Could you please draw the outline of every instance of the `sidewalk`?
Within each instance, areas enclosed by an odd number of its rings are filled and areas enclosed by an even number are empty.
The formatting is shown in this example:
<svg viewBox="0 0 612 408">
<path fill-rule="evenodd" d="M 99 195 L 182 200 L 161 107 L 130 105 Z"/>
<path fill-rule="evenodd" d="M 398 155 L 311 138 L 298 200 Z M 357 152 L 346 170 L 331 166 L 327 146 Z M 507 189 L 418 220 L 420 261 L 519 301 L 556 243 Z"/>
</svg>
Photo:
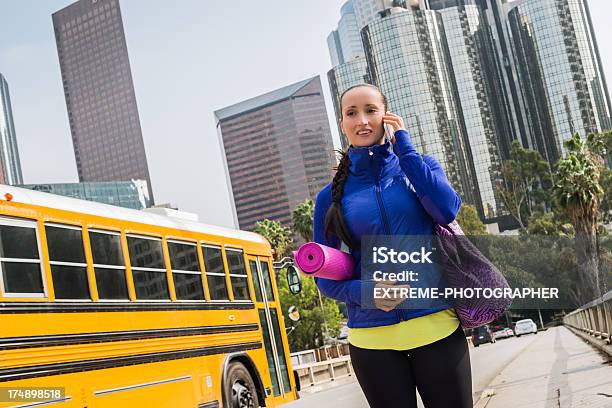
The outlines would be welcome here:
<svg viewBox="0 0 612 408">
<path fill-rule="evenodd" d="M 496 377 L 475 406 L 477 408 L 520 408 L 524 407 L 535 408 L 564 408 L 575 407 L 608 408 L 612 407 L 612 359 L 605 357 L 566 328 L 559 326 L 537 334 L 537 338 L 512 362 Z"/>
</svg>

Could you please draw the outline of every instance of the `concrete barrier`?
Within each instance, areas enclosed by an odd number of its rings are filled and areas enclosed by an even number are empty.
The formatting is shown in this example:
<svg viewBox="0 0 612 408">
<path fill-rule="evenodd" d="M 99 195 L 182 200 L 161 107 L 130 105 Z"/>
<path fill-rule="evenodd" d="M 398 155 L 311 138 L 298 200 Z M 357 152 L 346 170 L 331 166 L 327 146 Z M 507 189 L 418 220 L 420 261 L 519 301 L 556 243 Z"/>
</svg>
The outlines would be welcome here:
<svg viewBox="0 0 612 408">
<path fill-rule="evenodd" d="M 600 298 L 589 303 L 566 315 L 563 319 L 564 325 L 589 336 L 593 339 L 595 343 L 601 342 L 606 345 L 612 344 L 612 291 L 609 291 Z"/>
<path fill-rule="evenodd" d="M 351 361 L 349 356 L 341 356 L 341 357 L 319 362 L 309 363 L 298 365 L 293 367 L 298 374 L 301 386 L 301 392 L 319 392 L 323 386 L 330 386 L 337 381 L 351 378 L 354 379 L 354 372 L 352 366 Z"/>
</svg>

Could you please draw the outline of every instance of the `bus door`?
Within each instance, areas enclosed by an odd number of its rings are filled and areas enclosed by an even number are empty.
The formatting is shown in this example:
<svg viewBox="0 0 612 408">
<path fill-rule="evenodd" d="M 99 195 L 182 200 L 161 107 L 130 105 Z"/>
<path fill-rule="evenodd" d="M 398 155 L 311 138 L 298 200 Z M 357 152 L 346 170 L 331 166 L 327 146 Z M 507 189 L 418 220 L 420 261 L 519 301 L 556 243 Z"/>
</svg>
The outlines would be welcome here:
<svg viewBox="0 0 612 408">
<path fill-rule="evenodd" d="M 277 310 L 280 310 L 280 300 L 275 297 L 272 284 L 272 275 L 270 271 L 269 258 L 265 257 L 261 257 L 249 256 L 248 259 L 255 292 L 255 305 L 258 312 L 261 327 L 263 334 L 264 343 L 268 366 L 271 379 L 273 396 L 284 398 L 286 394 L 291 394 L 291 386 L 280 324 Z"/>
</svg>

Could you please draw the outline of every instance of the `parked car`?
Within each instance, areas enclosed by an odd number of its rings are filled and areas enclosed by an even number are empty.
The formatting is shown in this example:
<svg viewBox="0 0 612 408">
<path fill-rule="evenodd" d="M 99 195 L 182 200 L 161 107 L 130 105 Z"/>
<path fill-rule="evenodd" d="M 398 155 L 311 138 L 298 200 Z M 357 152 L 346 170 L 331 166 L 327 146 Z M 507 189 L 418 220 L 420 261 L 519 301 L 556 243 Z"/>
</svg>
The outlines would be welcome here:
<svg viewBox="0 0 612 408">
<path fill-rule="evenodd" d="M 475 348 L 481 344 L 488 343 L 495 343 L 496 341 L 488 325 L 484 325 L 477 328 L 473 329 L 472 336 L 472 342 Z"/>
<path fill-rule="evenodd" d="M 494 336 L 495 340 L 504 338 L 508 337 L 508 334 L 506 329 L 504 328 L 496 330 L 493 333 L 493 338 Z"/>
<path fill-rule="evenodd" d="M 515 336 L 515 335 L 514 331 L 510 328 L 506 328 L 505 330 L 506 330 L 507 337 L 511 337 Z"/>
<path fill-rule="evenodd" d="M 340 332 L 337 338 L 339 340 L 344 340 L 348 338 L 348 333 L 349 329 L 347 325 L 345 325 L 340 328 Z"/>
<path fill-rule="evenodd" d="M 524 319 L 516 322 L 516 324 L 514 330 L 516 337 L 520 337 L 521 335 L 526 334 L 532 333 L 537 334 L 537 327 L 533 320 L 531 319 Z"/>
</svg>

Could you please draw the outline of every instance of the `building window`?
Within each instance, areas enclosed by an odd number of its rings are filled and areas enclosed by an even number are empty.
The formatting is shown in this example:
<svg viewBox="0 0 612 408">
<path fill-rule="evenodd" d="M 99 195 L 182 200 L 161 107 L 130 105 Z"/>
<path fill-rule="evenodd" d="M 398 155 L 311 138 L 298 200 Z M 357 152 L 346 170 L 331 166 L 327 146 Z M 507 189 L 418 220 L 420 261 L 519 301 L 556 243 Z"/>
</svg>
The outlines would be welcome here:
<svg viewBox="0 0 612 408">
<path fill-rule="evenodd" d="M 90 294 L 87 273 L 87 267 L 82 236 L 82 229 L 79 227 L 74 227 L 65 225 L 47 224 L 45 227 L 55 298 L 63 300 L 77 300 L 90 299 Z"/>
<path fill-rule="evenodd" d="M 248 284 L 248 277 L 244 261 L 243 251 L 238 249 L 226 248 L 226 253 L 232 289 L 234 296 L 234 300 L 238 301 L 245 300 L 251 300 Z"/>
<path fill-rule="evenodd" d="M 168 247 L 177 300 L 204 300 L 202 277 L 197 251 L 197 244 L 191 243 L 172 241 L 168 241 Z"/>
<path fill-rule="evenodd" d="M 121 238 L 120 233 L 104 231 L 95 231 L 91 230 L 89 234 L 95 274 L 99 299 L 106 300 L 126 300 L 129 298 L 128 293 L 127 282 L 123 252 L 121 244 Z"/>
<path fill-rule="evenodd" d="M 202 248 L 206 272 L 206 277 L 211 301 L 212 300 L 229 300 L 228 291 L 226 281 L 226 275 L 221 248 L 207 245 L 203 245 Z"/>
<path fill-rule="evenodd" d="M 0 218 L 0 287 L 2 294 L 23 297 L 44 297 L 44 288 L 38 240 L 36 222 L 4 218 Z"/>
<path fill-rule="evenodd" d="M 168 300 L 170 299 L 161 239 L 149 237 L 133 236 L 127 237 L 130 260 L 137 300 Z"/>
</svg>

